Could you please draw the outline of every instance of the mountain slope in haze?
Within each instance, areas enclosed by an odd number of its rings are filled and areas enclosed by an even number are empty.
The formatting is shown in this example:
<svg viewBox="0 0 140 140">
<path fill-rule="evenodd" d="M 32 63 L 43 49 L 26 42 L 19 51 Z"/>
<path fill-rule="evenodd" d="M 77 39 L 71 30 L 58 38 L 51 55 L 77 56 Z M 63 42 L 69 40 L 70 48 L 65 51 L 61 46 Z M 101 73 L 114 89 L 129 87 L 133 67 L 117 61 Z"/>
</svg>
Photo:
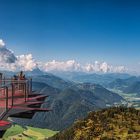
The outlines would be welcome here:
<svg viewBox="0 0 140 140">
<path fill-rule="evenodd" d="M 135 93 L 140 94 L 140 77 L 136 77 L 135 76 L 131 77 L 127 79 L 117 79 L 107 85 L 106 87 L 112 89 L 120 90 L 124 92 L 125 93 Z"/>
<path fill-rule="evenodd" d="M 50 108 L 53 110 L 50 112 L 44 112 L 36 113 L 32 119 L 33 120 L 21 119 L 12 119 L 17 123 L 25 125 L 31 125 L 37 127 L 48 128 L 54 130 L 62 130 L 66 128 L 72 124 L 76 119 L 85 117 L 89 111 L 96 110 L 108 107 L 108 105 L 111 106 L 115 105 L 116 103 L 121 104 L 122 100 L 124 99 L 120 96 L 106 89 L 101 86 L 96 84 L 92 84 L 88 83 L 78 84 L 68 81 L 66 81 L 53 75 L 49 75 L 35 76 L 33 78 L 33 86 L 34 90 L 38 90 L 42 94 L 50 95 L 42 106 L 42 107 L 46 108 Z"/>
<path fill-rule="evenodd" d="M 95 112 L 90 112 L 88 116 L 86 118 L 82 120 L 78 120 L 69 128 L 57 134 L 51 138 L 47 139 L 50 140 L 94 140 L 98 139 L 103 140 L 139 140 L 140 138 L 140 111 L 132 108 L 116 107 L 112 107 L 114 108 L 105 109 Z"/>
<path fill-rule="evenodd" d="M 140 97 L 140 81 L 136 81 L 138 82 L 135 82 L 123 90 L 125 93 L 137 93 Z"/>
<path fill-rule="evenodd" d="M 102 108 L 106 108 L 108 104 L 111 106 L 115 104 L 116 103 L 121 104 L 121 103 L 123 100 L 123 98 L 118 95 L 107 90 L 101 86 L 97 85 L 94 85 L 94 89 L 87 89 L 82 87 L 86 86 L 83 84 L 79 85 L 80 84 L 66 88 L 57 94 L 51 95 L 50 96 L 47 106 L 49 106 L 51 107 L 53 111 L 52 112 L 42 113 L 35 113 L 37 114 L 33 117 L 33 121 L 38 123 L 41 124 L 43 123 L 43 126 L 47 126 L 47 128 L 55 130 L 62 130 L 66 128 L 72 124 L 76 119 L 85 117 L 89 111 L 93 110 L 97 110 Z M 44 104 L 43 107 L 46 107 L 46 104 Z"/>
<path fill-rule="evenodd" d="M 86 83 L 85 82 L 100 84 L 102 85 L 106 85 L 106 84 L 111 82 L 118 78 L 123 79 L 129 78 L 130 76 L 129 74 L 121 73 L 116 73 L 100 74 L 102 73 L 98 74 L 94 73 L 93 74 L 89 74 L 81 72 L 54 72 L 55 75 L 65 79 L 67 79 L 71 81 Z"/>
<path fill-rule="evenodd" d="M 41 82 L 37 82 L 33 81 L 32 84 L 32 86 L 33 90 L 37 93 L 49 95 L 56 94 L 60 92 L 60 90 L 56 88 L 52 87 L 45 83 Z"/>
<path fill-rule="evenodd" d="M 52 75 L 54 74 L 44 72 L 42 71 L 38 68 L 35 69 L 31 71 L 24 71 L 25 76 L 28 78 L 32 78 L 33 82 L 43 83 L 51 86 L 55 88 L 61 89 L 65 89 L 64 88 L 72 85 L 73 83 L 73 82 L 66 80 L 63 79 L 58 77 L 59 76 Z M 4 75 L 10 78 L 14 76 L 12 75 L 16 75 L 20 73 L 18 72 L 6 71 L 0 71 L 5 74 Z"/>
<path fill-rule="evenodd" d="M 108 90 L 102 86 L 98 84 L 84 83 L 82 84 L 77 84 L 77 86 L 81 89 L 85 90 L 90 91 L 94 94 L 94 96 L 103 100 L 107 103 L 105 104 L 110 104 L 108 103 L 115 104 L 113 103 L 118 102 L 123 98 L 119 96 L 119 95 L 112 92 Z"/>
<path fill-rule="evenodd" d="M 140 81 L 140 77 L 132 76 L 126 79 L 124 79 L 118 78 L 108 84 L 107 87 L 111 88 L 114 89 L 112 88 L 117 89 L 121 89 L 122 90 L 126 88 L 124 87 L 127 87 L 131 85 L 135 82 Z"/>
<path fill-rule="evenodd" d="M 38 68 L 36 68 L 31 71 L 25 71 L 25 75 L 28 76 L 32 76 L 30 77 L 42 75 L 48 74 L 42 71 Z"/>
<path fill-rule="evenodd" d="M 44 74 L 46 75 L 42 75 L 34 76 L 33 79 L 34 82 L 41 82 L 46 83 L 46 84 L 51 86 L 52 87 L 60 89 L 63 89 L 72 85 L 73 83 L 69 81 L 63 80 L 63 79 L 53 75 L 54 74 Z"/>
</svg>

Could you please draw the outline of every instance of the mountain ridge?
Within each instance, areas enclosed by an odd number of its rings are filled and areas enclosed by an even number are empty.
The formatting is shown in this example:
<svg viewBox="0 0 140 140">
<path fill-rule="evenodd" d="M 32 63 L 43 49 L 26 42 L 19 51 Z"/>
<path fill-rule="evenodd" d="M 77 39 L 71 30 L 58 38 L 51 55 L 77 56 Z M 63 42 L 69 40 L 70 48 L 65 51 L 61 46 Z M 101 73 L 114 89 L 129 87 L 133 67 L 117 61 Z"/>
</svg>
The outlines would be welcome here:
<svg viewBox="0 0 140 140">
<path fill-rule="evenodd" d="M 39 85 L 41 90 L 43 88 L 42 94 L 50 95 L 48 99 L 47 97 L 47 102 L 42 105 L 42 107 L 50 107 L 52 110 L 52 112 L 42 113 L 36 113 L 31 121 L 25 120 L 13 119 L 18 123 L 25 124 L 29 124 L 34 126 L 39 127 L 45 128 L 46 127 L 53 130 L 62 130 L 71 125 L 75 120 L 76 119 L 85 117 L 89 111 L 94 110 L 102 109 L 103 108 L 108 107 L 108 105 L 115 105 L 115 103 L 121 104 L 121 103 L 124 99 L 120 96 L 108 90 L 107 90 L 101 86 L 96 84 L 91 84 L 87 83 L 79 84 L 73 83 L 75 82 L 66 81 L 58 77 L 48 74 L 50 75 L 34 76 L 33 81 L 33 87 L 34 87 L 39 90 Z M 89 89 L 86 88 L 87 84 L 89 87 Z"/>
</svg>

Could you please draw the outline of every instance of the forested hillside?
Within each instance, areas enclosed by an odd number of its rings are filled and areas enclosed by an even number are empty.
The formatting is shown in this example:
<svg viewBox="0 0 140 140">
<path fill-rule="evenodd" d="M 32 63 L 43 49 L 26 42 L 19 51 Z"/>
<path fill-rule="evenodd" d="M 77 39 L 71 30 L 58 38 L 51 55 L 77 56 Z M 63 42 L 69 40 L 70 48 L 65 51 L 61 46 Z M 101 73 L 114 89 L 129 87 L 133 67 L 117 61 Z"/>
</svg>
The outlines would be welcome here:
<svg viewBox="0 0 140 140">
<path fill-rule="evenodd" d="M 117 107 L 112 107 L 114 108 L 105 109 L 95 112 L 90 112 L 88 116 L 86 118 L 82 120 L 78 120 L 69 128 L 56 135 L 48 140 L 139 140 L 140 138 L 140 111 L 133 108 Z"/>
</svg>

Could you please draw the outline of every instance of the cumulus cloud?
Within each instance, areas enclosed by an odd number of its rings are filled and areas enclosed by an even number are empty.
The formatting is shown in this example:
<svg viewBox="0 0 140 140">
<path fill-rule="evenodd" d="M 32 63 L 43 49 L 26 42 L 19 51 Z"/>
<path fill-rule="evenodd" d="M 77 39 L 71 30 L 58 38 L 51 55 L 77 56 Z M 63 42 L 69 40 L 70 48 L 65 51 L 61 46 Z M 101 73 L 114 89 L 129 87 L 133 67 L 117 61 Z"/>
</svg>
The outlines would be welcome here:
<svg viewBox="0 0 140 140">
<path fill-rule="evenodd" d="M 114 72 L 119 73 L 126 72 L 127 69 L 123 66 L 114 66 L 110 65 L 106 62 L 100 62 L 96 61 L 93 63 L 91 63 L 84 66 L 85 71 L 88 72 L 101 72 L 105 73 L 110 72 Z"/>
<path fill-rule="evenodd" d="M 74 60 L 62 61 L 58 61 L 54 60 L 49 62 L 48 62 L 44 64 L 44 70 L 47 71 L 77 71 L 81 70 L 81 65 Z"/>
<path fill-rule="evenodd" d="M 13 56 L 17 58 L 16 59 L 14 62 L 8 61 L 9 62 L 5 61 L 5 58 L 1 59 L 3 57 L 0 57 L 0 68 L 1 70 L 16 71 L 20 70 L 27 71 L 31 71 L 37 67 L 37 64 L 35 60 L 33 59 L 32 54 L 27 54 L 27 55 Z M 11 58 L 8 59 L 13 59 L 12 55 Z"/>
<path fill-rule="evenodd" d="M 121 73 L 126 72 L 126 68 L 123 66 L 115 66 L 111 65 L 106 62 L 100 62 L 96 61 L 92 64 L 89 64 L 91 65 L 89 66 L 93 68 L 87 72 L 101 72 L 105 73 L 110 72 Z M 85 66 L 86 68 L 88 67 L 86 66 Z"/>
<path fill-rule="evenodd" d="M 126 68 L 123 66 L 114 66 L 107 64 L 109 63 L 96 61 L 94 63 L 90 63 L 83 65 L 78 62 L 74 60 L 62 61 L 57 61 L 55 60 L 44 63 L 35 61 L 32 55 L 33 54 L 28 54 L 24 55 L 16 56 L 14 54 L 11 50 L 7 49 L 3 40 L 1 38 L 0 40 L 0 69 L 3 70 L 17 71 L 20 70 L 27 71 L 31 71 L 37 67 L 44 71 L 48 72 L 55 71 L 64 71 L 79 72 L 77 71 L 92 73 L 97 72 L 101 72 L 105 73 L 110 72 L 126 72 Z"/>
<path fill-rule="evenodd" d="M 5 47 L 4 48 L 0 48 L 0 63 L 15 63 L 16 59 L 17 59 L 15 55 L 9 50 Z"/>
<path fill-rule="evenodd" d="M 15 55 L 8 49 L 5 47 L 5 44 L 3 40 L 1 38 L 0 40 L 0 69 L 3 70 L 11 70 L 11 71 L 15 70 L 16 66 L 15 67 L 15 63 L 17 59 Z"/>
<path fill-rule="evenodd" d="M 0 40 L 0 48 L 3 48 L 5 45 L 4 41 L 1 39 Z"/>
<path fill-rule="evenodd" d="M 117 67 L 108 64 L 105 62 L 101 62 L 95 61 L 94 63 L 90 63 L 85 65 L 83 65 L 79 63 L 74 60 L 62 61 L 58 61 L 55 60 L 48 62 L 44 64 L 42 68 L 43 68 L 44 71 L 76 71 L 87 72 L 92 73 L 97 72 L 101 72 L 105 73 L 110 72 L 126 72 L 126 70 L 124 66 L 115 66 Z"/>
<path fill-rule="evenodd" d="M 32 54 L 26 54 L 28 55 L 23 55 L 17 56 L 16 67 L 17 65 L 18 69 L 26 71 L 31 71 L 37 67 L 37 64 L 35 60 L 33 59 Z"/>
<path fill-rule="evenodd" d="M 0 69 L 3 70 L 7 70 L 14 71 L 18 70 L 31 71 L 35 68 L 36 68 L 37 64 L 35 60 L 33 59 L 32 54 L 23 55 L 17 56 L 15 56 L 13 52 L 7 48 L 6 47 L 4 42 L 1 38 L 0 41 Z"/>
<path fill-rule="evenodd" d="M 101 63 L 97 61 L 95 61 L 95 62 L 91 64 L 91 63 L 86 65 L 85 67 L 84 65 L 85 71 L 90 72 L 104 72 L 105 73 L 110 71 L 110 66 L 105 62 Z"/>
<path fill-rule="evenodd" d="M 14 71 L 16 71 L 17 67 L 16 67 L 15 63 L 0 63 L 0 70 Z"/>
</svg>

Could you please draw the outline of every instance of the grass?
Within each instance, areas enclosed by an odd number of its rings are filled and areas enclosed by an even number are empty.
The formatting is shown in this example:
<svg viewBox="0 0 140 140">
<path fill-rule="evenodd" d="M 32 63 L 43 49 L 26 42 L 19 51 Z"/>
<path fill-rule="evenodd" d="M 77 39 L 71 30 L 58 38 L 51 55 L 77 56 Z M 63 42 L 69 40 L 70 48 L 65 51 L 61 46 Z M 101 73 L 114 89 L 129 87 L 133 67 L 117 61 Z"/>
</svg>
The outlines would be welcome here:
<svg viewBox="0 0 140 140">
<path fill-rule="evenodd" d="M 9 140 L 13 139 L 18 140 L 45 140 L 43 139 L 48 138 L 56 134 L 57 132 L 58 134 L 58 131 L 54 131 L 47 129 L 38 128 L 30 127 L 28 126 L 24 128 L 18 125 L 13 125 L 12 127 L 7 130 L 3 137 L 4 140 Z"/>
<path fill-rule="evenodd" d="M 24 130 L 25 129 L 18 125 L 13 125 L 12 127 L 7 130 L 4 136 L 4 138 L 7 138 L 8 136 L 12 136 L 22 133 Z"/>
<path fill-rule="evenodd" d="M 30 130 L 38 132 L 42 134 L 46 137 L 50 137 L 56 134 L 57 132 L 58 134 L 58 131 L 54 131 L 47 129 L 41 129 L 33 127 L 28 127 L 29 130 L 30 128 Z"/>
</svg>

